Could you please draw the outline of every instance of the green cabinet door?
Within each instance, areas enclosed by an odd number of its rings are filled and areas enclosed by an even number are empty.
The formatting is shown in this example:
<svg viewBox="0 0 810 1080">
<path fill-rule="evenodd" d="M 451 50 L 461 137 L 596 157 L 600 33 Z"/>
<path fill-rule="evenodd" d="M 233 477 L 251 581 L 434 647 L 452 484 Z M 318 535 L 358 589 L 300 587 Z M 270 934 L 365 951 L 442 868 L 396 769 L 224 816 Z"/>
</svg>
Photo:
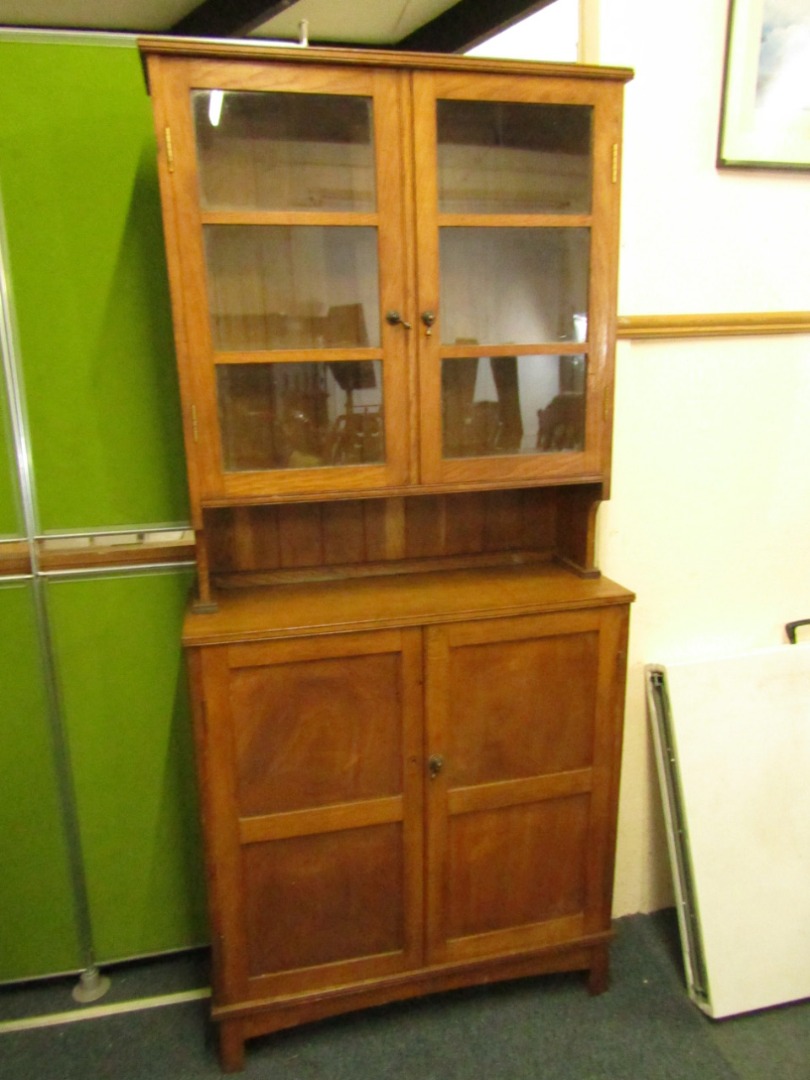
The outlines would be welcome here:
<svg viewBox="0 0 810 1080">
<path fill-rule="evenodd" d="M 0 981 L 11 981 L 45 974 L 74 970 L 82 966 L 76 930 L 72 885 L 54 761 L 49 712 L 41 663 L 32 584 L 26 583 L 0 585 L 0 794 Z"/>
<path fill-rule="evenodd" d="M 186 678 L 180 640 L 183 613 L 191 581 L 190 571 L 134 573 L 49 582 L 48 603 L 63 713 L 72 766 L 96 959 L 101 962 L 198 945 L 207 941 L 201 852 Z"/>
<path fill-rule="evenodd" d="M 41 530 L 52 531 L 183 521 L 188 515 L 179 403 L 157 181 L 155 139 L 144 77 L 134 40 L 118 46 L 37 42 L 0 39 L 0 190 L 7 233 L 8 267 L 17 322 L 19 356 L 24 381 Z"/>
</svg>

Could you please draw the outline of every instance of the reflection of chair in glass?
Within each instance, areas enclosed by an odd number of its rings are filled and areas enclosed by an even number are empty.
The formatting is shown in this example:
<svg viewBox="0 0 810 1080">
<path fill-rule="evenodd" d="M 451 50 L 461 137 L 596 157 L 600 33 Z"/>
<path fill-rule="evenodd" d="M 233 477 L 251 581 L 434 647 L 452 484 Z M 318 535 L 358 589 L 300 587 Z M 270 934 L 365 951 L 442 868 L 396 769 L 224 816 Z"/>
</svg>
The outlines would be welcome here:
<svg viewBox="0 0 810 1080">
<path fill-rule="evenodd" d="M 584 445 L 585 417 L 585 397 L 583 393 L 563 392 L 554 397 L 546 408 L 538 410 L 538 422 L 537 449 L 546 451 L 563 450 L 581 450 Z"/>
<path fill-rule="evenodd" d="M 335 420 L 330 436 L 329 457 L 332 464 L 345 464 L 369 462 L 379 462 L 383 460 L 383 413 L 377 406 L 361 406 L 352 408 Z"/>
<path fill-rule="evenodd" d="M 479 358 L 457 358 L 445 360 L 442 367 L 443 435 L 443 451 L 446 457 L 463 456 L 476 456 L 519 452 L 523 435 L 523 427 L 520 410 L 517 360 L 515 356 L 491 357 L 489 362 L 497 400 L 474 400 L 478 372 Z"/>
<path fill-rule="evenodd" d="M 334 422 L 329 436 L 328 457 L 333 464 L 341 464 L 365 462 L 378 462 L 382 460 L 383 442 L 382 410 L 378 404 L 355 405 L 354 395 L 356 391 L 374 389 L 377 385 L 374 363 L 370 361 L 331 362 L 330 369 L 335 380 L 345 395 L 344 413 L 338 416 Z"/>
<path fill-rule="evenodd" d="M 312 467 L 323 463 L 324 451 L 325 411 L 325 394 L 318 389 L 313 388 L 307 392 L 299 391 L 285 394 L 276 433 L 278 449 L 287 467 L 294 468 Z"/>
</svg>

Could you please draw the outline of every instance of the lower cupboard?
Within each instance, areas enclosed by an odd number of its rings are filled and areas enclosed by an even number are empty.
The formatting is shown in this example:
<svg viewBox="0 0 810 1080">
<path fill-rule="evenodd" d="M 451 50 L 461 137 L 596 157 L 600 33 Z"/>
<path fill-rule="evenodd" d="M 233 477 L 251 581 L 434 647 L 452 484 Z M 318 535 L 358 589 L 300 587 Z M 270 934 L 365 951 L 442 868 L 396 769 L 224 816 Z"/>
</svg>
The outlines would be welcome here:
<svg viewBox="0 0 810 1080">
<path fill-rule="evenodd" d="M 561 970 L 586 970 L 592 993 L 606 989 L 628 614 L 632 594 L 603 578 L 584 579 L 552 566 L 398 575 L 375 580 L 302 583 L 222 594 L 216 614 L 188 616 L 185 637 L 192 680 L 212 922 L 214 1005 L 223 1068 L 230 1072 L 243 1066 L 245 1039 L 348 1010 L 474 983 Z"/>
</svg>

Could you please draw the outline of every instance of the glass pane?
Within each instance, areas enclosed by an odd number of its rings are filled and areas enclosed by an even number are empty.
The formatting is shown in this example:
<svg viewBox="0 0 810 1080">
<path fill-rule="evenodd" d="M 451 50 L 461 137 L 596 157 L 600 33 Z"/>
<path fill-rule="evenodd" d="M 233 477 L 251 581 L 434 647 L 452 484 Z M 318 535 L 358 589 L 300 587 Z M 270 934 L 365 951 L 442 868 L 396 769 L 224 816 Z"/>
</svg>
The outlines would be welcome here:
<svg viewBox="0 0 810 1080">
<path fill-rule="evenodd" d="M 228 471 L 318 467 L 381 462 L 385 459 L 381 361 L 344 361 L 320 363 L 222 365 L 216 370 L 224 468 Z"/>
<path fill-rule="evenodd" d="M 474 213 L 589 213 L 591 204 L 591 153 L 592 107 L 586 106 L 496 102 L 438 101 L 437 110 L 439 209 L 443 212 Z"/>
<path fill-rule="evenodd" d="M 372 103 L 370 98 L 314 94 L 196 90 L 191 93 L 203 210 L 259 209 L 263 210 L 306 209 L 373 211 L 376 203 L 372 130 Z"/>
<path fill-rule="evenodd" d="M 440 237 L 441 319 L 443 343 L 515 343 L 526 344 L 576 340 L 574 316 L 587 312 L 590 237 L 587 229 L 442 228 Z"/>
<path fill-rule="evenodd" d="M 270 226 L 214 226 L 204 229 L 212 334 L 216 350 L 235 350 L 380 346 L 377 240 L 377 230 L 372 227 Z"/>
<path fill-rule="evenodd" d="M 443 457 L 485 456 L 583 450 L 585 438 L 585 384 L 586 362 L 584 356 L 519 356 L 445 359 L 442 364 Z"/>
</svg>

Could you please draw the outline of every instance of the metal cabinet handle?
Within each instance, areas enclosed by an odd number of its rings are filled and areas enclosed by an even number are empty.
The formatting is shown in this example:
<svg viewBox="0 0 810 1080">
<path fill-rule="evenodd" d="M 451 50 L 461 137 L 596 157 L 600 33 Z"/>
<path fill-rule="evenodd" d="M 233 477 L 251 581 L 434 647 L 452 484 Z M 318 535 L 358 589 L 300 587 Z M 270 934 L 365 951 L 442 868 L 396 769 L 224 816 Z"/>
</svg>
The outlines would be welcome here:
<svg viewBox="0 0 810 1080">
<path fill-rule="evenodd" d="M 387 312 L 386 317 L 386 321 L 391 325 L 402 325 L 403 329 L 411 330 L 411 324 L 403 319 L 398 311 L 392 310 Z"/>
<path fill-rule="evenodd" d="M 428 767 L 431 779 L 435 779 L 444 766 L 444 759 L 442 755 L 434 754 L 429 757 L 428 762 Z"/>
</svg>

